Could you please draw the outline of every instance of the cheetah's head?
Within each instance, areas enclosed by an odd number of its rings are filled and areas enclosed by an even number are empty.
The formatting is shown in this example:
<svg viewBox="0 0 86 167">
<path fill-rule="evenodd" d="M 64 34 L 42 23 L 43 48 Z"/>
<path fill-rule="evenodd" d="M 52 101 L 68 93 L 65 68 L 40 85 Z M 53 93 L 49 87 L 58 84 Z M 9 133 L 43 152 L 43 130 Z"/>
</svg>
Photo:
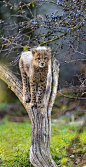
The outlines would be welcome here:
<svg viewBox="0 0 86 167">
<path fill-rule="evenodd" d="M 34 65 L 39 66 L 41 68 L 46 67 L 44 66 L 48 66 L 48 62 L 51 58 L 51 49 L 46 47 L 40 46 L 36 48 L 34 48 L 32 49 L 33 61 Z"/>
</svg>

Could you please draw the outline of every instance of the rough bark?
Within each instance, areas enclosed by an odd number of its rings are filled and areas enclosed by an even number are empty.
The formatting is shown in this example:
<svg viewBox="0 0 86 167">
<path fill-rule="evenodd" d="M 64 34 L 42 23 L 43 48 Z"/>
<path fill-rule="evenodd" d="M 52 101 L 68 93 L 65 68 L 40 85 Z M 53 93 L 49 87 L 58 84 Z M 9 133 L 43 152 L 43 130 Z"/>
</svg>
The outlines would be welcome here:
<svg viewBox="0 0 86 167">
<path fill-rule="evenodd" d="M 15 76 L 9 68 L 4 65 L 0 63 L 0 77 L 3 81 L 7 83 L 8 87 L 12 90 L 23 104 L 27 111 L 31 121 L 32 125 L 32 134 L 30 152 L 30 160 L 34 167 L 57 167 L 56 163 L 54 161 L 51 156 L 50 151 L 50 146 L 51 128 L 51 112 L 55 99 L 57 91 L 58 82 L 59 72 L 59 64 L 56 59 L 54 59 L 53 64 L 53 90 L 51 91 L 52 80 L 51 65 L 50 65 L 48 73 L 46 88 L 46 89 L 43 100 L 45 105 L 45 107 L 40 110 L 39 108 L 35 108 L 31 109 L 29 103 L 23 103 L 23 89 L 22 84 L 19 79 Z"/>
</svg>

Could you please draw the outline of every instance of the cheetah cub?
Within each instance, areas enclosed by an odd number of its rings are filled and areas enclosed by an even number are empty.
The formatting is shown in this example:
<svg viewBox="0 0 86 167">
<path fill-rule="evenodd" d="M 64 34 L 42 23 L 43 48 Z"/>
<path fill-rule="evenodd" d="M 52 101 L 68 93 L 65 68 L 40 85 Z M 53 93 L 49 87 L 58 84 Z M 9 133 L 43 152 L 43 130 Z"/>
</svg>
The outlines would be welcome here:
<svg viewBox="0 0 86 167">
<path fill-rule="evenodd" d="M 41 101 L 42 96 L 45 85 L 48 72 L 49 67 L 51 60 L 51 52 L 50 48 L 45 47 L 41 46 L 40 46 L 36 48 L 31 49 L 33 50 L 31 51 L 22 52 L 19 62 L 19 66 L 22 78 L 23 88 L 23 101 L 26 102 L 30 102 L 31 106 L 31 107 L 35 106 L 40 107 L 44 106 L 43 105 Z M 30 99 L 30 98 L 28 94 L 28 89 L 29 91 L 28 84 L 28 76 L 29 78 L 30 87 L 31 95 L 31 102 Z M 37 85 L 38 83 L 38 89 L 36 93 L 36 91 Z"/>
</svg>

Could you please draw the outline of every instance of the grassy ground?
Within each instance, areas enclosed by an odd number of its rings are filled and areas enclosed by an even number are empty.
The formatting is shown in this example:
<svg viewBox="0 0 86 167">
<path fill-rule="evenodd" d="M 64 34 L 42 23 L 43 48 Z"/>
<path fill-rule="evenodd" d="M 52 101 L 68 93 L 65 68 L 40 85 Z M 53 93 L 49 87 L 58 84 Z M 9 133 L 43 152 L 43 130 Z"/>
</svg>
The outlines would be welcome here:
<svg viewBox="0 0 86 167">
<path fill-rule="evenodd" d="M 83 131 L 78 134 L 76 131 L 79 125 L 66 123 L 65 119 L 64 118 L 62 119 L 58 119 L 58 121 L 52 121 L 52 125 L 51 142 L 50 148 L 52 156 L 56 163 L 61 167 L 73 167 L 77 166 L 78 167 L 82 167 L 86 166 L 86 141 L 86 127 L 84 127 Z M 3 167 L 32 167 L 29 160 L 30 145 L 31 139 L 31 123 L 29 122 L 19 123 L 12 122 L 8 122 L 6 118 L 1 122 L 0 123 L 0 166 Z"/>
</svg>

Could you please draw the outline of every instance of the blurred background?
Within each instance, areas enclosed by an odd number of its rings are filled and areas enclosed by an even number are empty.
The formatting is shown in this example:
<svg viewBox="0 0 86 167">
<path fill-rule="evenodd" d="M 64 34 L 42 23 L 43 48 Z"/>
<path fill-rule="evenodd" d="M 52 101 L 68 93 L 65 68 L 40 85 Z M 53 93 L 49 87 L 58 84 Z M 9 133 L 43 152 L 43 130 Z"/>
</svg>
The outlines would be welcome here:
<svg viewBox="0 0 86 167">
<path fill-rule="evenodd" d="M 85 1 L 49 1 L 51 0 L 45 1 L 32 1 L 34 2 L 26 1 L 12 1 L 0 1 L 0 34 L 1 38 L 0 45 L 1 49 L 0 54 L 0 62 L 7 64 L 16 76 L 21 80 L 21 78 L 17 60 L 21 52 L 31 49 L 31 48 L 39 45 L 43 45 L 51 47 L 52 51 L 52 56 L 59 60 L 60 64 L 59 86 L 56 101 L 52 113 L 52 117 L 58 117 L 59 113 L 62 114 L 68 112 L 70 116 L 72 112 L 78 113 L 84 116 L 86 109 L 86 33 L 86 28 L 85 5 Z M 0 105 L 2 106 L 10 104 L 14 104 L 19 102 L 17 98 L 14 94 L 2 80 L 0 80 Z"/>
<path fill-rule="evenodd" d="M 30 50 L 30 49 L 39 45 L 44 46 L 51 47 L 52 53 L 52 63 L 54 57 L 59 61 L 60 65 L 59 83 L 57 93 L 56 99 L 51 113 L 52 121 L 51 146 L 50 147 L 52 156 L 55 161 L 59 166 L 64 167 L 86 167 L 86 4 L 85 0 L 79 1 L 81 0 L 32 0 L 1 0 L 0 3 L 0 62 L 8 66 L 16 76 L 21 82 L 21 77 L 18 63 L 21 52 L 24 51 Z M 0 167 L 6 166 L 10 167 L 11 166 L 25 167 L 32 166 L 29 160 L 29 154 L 31 134 L 31 124 L 26 111 L 21 103 L 15 95 L 4 82 L 0 78 Z"/>
</svg>

